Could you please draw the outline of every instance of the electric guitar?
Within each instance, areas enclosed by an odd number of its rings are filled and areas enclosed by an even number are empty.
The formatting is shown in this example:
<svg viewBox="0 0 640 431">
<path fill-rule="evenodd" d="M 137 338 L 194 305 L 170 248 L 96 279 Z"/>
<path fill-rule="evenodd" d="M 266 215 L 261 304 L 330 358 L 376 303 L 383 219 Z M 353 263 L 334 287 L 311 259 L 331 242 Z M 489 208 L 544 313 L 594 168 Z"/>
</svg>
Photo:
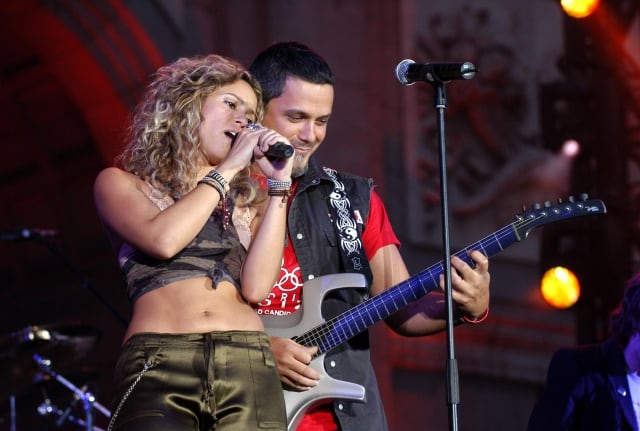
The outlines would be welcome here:
<svg viewBox="0 0 640 431">
<path fill-rule="evenodd" d="M 441 261 L 426 269 L 328 321 L 324 321 L 321 312 L 321 303 L 328 292 L 335 289 L 350 288 L 367 289 L 364 275 L 357 273 L 346 273 L 327 275 L 304 282 L 304 298 L 301 312 L 279 317 L 261 315 L 268 335 L 290 338 L 303 346 L 318 346 L 318 350 L 310 364 L 321 376 L 318 385 L 306 391 L 284 391 L 289 431 L 295 431 L 305 412 L 323 400 L 337 398 L 364 401 L 365 389 L 361 385 L 332 378 L 324 369 L 324 356 L 326 352 L 362 332 L 375 323 L 386 318 L 430 292 L 439 289 L 439 277 L 445 270 Z M 455 254 L 470 265 L 475 265 L 467 255 L 468 251 L 479 250 L 489 257 L 502 251 L 513 244 L 524 240 L 533 229 L 554 222 L 583 216 L 607 213 L 602 200 L 589 200 L 584 194 L 579 201 L 573 199 L 553 205 L 546 203 L 542 206 L 538 205 L 517 215 L 515 221 Z"/>
</svg>

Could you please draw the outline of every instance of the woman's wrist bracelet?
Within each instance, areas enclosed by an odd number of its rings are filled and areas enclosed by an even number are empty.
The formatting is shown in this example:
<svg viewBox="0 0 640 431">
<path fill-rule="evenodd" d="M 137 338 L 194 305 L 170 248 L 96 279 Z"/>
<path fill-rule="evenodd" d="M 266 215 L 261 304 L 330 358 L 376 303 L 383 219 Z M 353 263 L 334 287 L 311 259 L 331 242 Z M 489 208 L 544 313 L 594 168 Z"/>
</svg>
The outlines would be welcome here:
<svg viewBox="0 0 640 431">
<path fill-rule="evenodd" d="M 267 178 L 267 194 L 270 196 L 282 196 L 282 202 L 285 203 L 290 195 L 290 192 L 292 183 L 292 179 L 284 180 L 279 180 Z"/>
<path fill-rule="evenodd" d="M 275 190 L 290 189 L 292 184 L 292 179 L 280 180 L 269 178 L 267 178 L 267 186 L 268 190 Z"/>
<path fill-rule="evenodd" d="M 217 190 L 220 195 L 220 199 L 224 200 L 230 188 L 228 183 L 225 179 L 216 169 L 213 169 L 203 177 L 197 184 L 205 184 L 212 187 Z"/>
</svg>

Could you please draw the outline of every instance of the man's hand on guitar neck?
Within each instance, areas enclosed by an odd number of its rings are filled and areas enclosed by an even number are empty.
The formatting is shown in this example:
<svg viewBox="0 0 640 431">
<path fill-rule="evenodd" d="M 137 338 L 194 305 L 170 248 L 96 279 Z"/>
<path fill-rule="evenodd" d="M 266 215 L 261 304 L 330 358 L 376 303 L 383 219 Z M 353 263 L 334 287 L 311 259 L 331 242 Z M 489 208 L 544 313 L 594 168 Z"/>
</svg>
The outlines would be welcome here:
<svg viewBox="0 0 640 431">
<path fill-rule="evenodd" d="M 317 352 L 317 347 L 306 347 L 299 344 L 290 339 L 270 336 L 271 349 L 275 358 L 277 367 L 282 383 L 292 390 L 304 391 L 316 386 L 320 377 L 319 373 L 309 365 L 313 356 Z"/>
<path fill-rule="evenodd" d="M 481 252 L 477 250 L 469 251 L 468 257 L 475 262 L 475 267 L 468 266 L 462 259 L 455 256 L 451 258 L 452 272 L 452 299 L 459 314 L 466 317 L 472 321 L 485 314 L 489 308 L 490 296 L 489 284 L 490 286 L 489 262 L 488 258 Z M 444 292 L 445 286 L 444 273 L 439 276 L 440 287 Z"/>
</svg>

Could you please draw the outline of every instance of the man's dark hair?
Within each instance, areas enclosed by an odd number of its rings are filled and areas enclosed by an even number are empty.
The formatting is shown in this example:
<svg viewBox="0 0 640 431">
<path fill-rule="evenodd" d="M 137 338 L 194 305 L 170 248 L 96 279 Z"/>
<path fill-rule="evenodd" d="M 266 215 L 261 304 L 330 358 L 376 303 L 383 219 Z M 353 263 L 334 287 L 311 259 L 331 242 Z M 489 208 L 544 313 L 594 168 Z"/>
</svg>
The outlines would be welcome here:
<svg viewBox="0 0 640 431">
<path fill-rule="evenodd" d="M 640 331 L 640 273 L 632 277 L 627 283 L 623 298 L 618 307 L 612 312 L 610 322 L 610 334 L 623 346 L 627 345 L 631 336 Z"/>
<path fill-rule="evenodd" d="M 290 76 L 296 77 L 308 82 L 316 84 L 327 84 L 334 85 L 334 75 L 326 61 L 318 54 L 305 45 L 297 42 L 279 42 L 268 47 L 256 56 L 249 69 L 250 73 L 259 81 L 263 91 L 263 102 L 265 106 L 271 99 L 279 97 L 282 93 L 286 80 Z"/>
</svg>

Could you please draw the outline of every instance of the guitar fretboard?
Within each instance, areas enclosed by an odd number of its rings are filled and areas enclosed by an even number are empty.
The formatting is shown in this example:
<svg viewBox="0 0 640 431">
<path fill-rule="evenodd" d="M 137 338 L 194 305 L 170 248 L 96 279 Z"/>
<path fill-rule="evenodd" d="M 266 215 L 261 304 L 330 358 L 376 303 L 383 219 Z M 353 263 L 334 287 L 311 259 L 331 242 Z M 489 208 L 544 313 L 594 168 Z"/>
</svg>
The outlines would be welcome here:
<svg viewBox="0 0 640 431">
<path fill-rule="evenodd" d="M 379 321 L 386 318 L 432 291 L 439 288 L 439 276 L 444 273 L 444 263 L 440 261 L 406 280 L 358 305 L 346 312 L 308 331 L 294 340 L 300 344 L 307 346 L 319 346 L 316 355 L 320 355 L 360 333 Z M 479 250 L 489 257 L 499 252 L 518 241 L 514 227 L 510 224 L 489 236 L 454 254 L 472 266 L 474 264 L 467 254 L 470 250 Z"/>
<path fill-rule="evenodd" d="M 386 318 L 432 291 L 439 288 L 439 276 L 444 273 L 444 263 L 440 261 L 409 278 L 343 313 L 294 338 L 297 343 L 307 346 L 319 346 L 315 358 L 362 332 L 377 322 Z M 598 200 L 587 200 L 585 195 L 583 201 L 575 202 L 572 199 L 568 202 L 536 209 L 516 217 L 516 221 L 453 254 L 471 266 L 475 265 L 468 255 L 471 250 L 479 250 L 489 257 L 526 238 L 530 231 L 537 227 L 556 221 L 580 216 L 606 213 L 606 209 L 603 202 Z"/>
</svg>

